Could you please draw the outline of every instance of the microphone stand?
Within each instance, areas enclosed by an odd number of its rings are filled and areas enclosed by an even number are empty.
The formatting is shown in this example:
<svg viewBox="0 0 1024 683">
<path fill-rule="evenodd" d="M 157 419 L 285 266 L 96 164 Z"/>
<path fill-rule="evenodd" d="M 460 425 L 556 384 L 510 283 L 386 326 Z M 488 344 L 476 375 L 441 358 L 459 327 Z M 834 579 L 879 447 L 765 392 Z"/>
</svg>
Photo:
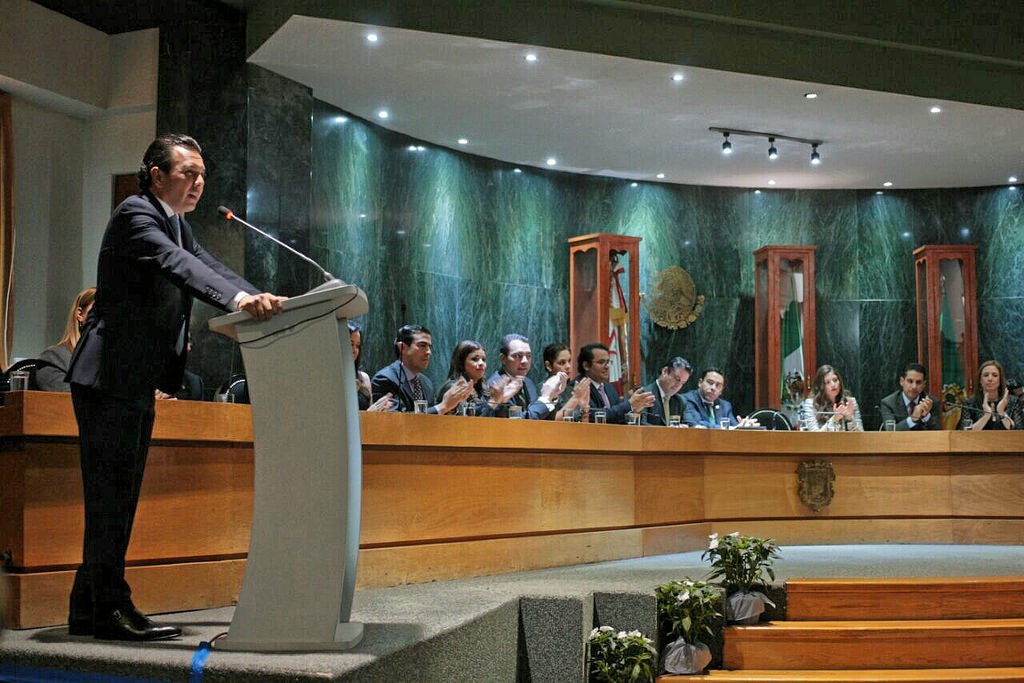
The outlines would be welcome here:
<svg viewBox="0 0 1024 683">
<path fill-rule="evenodd" d="M 340 284 L 344 284 L 341 280 L 336 278 L 316 262 L 309 257 L 303 254 L 292 247 L 257 227 L 240 218 L 224 205 L 218 206 L 218 213 L 224 218 L 229 221 L 235 221 L 254 231 L 296 255 L 313 266 L 322 273 L 324 279 L 324 283 L 310 290 L 311 293 L 328 289 Z"/>
</svg>

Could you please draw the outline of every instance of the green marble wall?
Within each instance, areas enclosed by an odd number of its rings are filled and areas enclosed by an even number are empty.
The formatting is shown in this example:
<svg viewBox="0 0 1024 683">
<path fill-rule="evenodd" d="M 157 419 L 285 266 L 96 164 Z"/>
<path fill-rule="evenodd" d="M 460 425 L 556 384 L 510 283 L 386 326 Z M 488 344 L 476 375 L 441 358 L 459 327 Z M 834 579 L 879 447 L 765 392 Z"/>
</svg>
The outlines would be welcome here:
<svg viewBox="0 0 1024 683">
<path fill-rule="evenodd" d="M 525 168 L 519 174 L 509 165 L 431 146 L 411 152 L 417 142 L 349 116 L 318 101 L 313 106 L 311 250 L 333 273 L 366 289 L 372 309 L 365 319 L 364 366 L 370 372 L 392 360 L 393 333 L 402 323 L 423 323 L 434 332 L 435 354 L 429 373 L 438 383 L 447 372 L 449 352 L 459 339 L 475 338 L 487 347 L 491 368 L 497 367 L 497 344 L 504 333 L 517 330 L 531 338 L 536 357 L 534 377 L 541 379 L 539 352 L 546 343 L 568 339 L 568 238 L 597 231 L 641 237 L 641 289 L 655 272 L 675 264 L 689 271 L 706 300 L 705 312 L 695 325 L 673 332 L 654 325 L 641 313 L 642 352 L 646 378 L 653 377 L 660 359 L 680 353 L 698 367 L 714 363 L 727 372 L 727 394 L 743 413 L 753 408 L 753 251 L 768 244 L 817 244 L 818 360 L 836 365 L 862 404 L 869 426 L 879 399 L 894 389 L 896 371 L 916 354 L 912 249 L 925 244 L 978 244 L 981 357 L 999 357 L 1014 376 L 1024 371 L 1016 343 L 1024 312 L 1021 255 L 1016 247 L 1024 237 L 1024 207 L 1019 191 L 1003 188 L 893 192 L 753 190 L 639 183 Z"/>
</svg>

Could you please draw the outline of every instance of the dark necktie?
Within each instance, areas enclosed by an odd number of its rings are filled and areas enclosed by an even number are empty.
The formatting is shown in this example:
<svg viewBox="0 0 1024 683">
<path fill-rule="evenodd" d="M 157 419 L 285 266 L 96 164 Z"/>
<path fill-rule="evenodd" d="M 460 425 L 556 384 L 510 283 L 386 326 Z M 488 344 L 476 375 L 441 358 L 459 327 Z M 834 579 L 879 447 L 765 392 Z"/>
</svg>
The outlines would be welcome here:
<svg viewBox="0 0 1024 683">
<path fill-rule="evenodd" d="M 908 402 L 908 407 L 907 405 L 908 412 L 908 416 L 911 416 L 913 413 L 917 404 L 917 400 L 916 399 Z"/>
<path fill-rule="evenodd" d="M 180 219 L 176 214 L 173 214 L 168 218 L 171 226 L 174 239 L 178 246 L 182 246 L 182 233 Z"/>
<path fill-rule="evenodd" d="M 414 401 L 417 400 L 424 400 L 425 398 L 423 388 L 420 377 L 417 375 L 410 380 L 410 384 L 412 388 L 412 393 Z"/>
</svg>

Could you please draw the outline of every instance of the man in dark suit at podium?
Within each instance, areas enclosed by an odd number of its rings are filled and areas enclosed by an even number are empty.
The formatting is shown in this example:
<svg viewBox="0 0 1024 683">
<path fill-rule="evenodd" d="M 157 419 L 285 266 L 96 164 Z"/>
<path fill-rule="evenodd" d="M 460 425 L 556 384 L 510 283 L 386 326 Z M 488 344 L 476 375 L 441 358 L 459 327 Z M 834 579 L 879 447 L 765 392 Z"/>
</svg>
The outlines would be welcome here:
<svg viewBox="0 0 1024 683">
<path fill-rule="evenodd" d="M 922 365 L 917 363 L 909 363 L 904 369 L 899 380 L 901 389 L 883 398 L 879 404 L 883 427 L 886 421 L 893 420 L 896 431 L 920 431 L 940 429 L 939 418 L 931 413 L 934 407 L 940 405 L 939 400 L 926 392 L 927 369 Z"/>
<path fill-rule="evenodd" d="M 82 565 L 77 571 L 70 599 L 69 633 L 105 639 L 130 640 L 160 640 L 181 635 L 179 627 L 154 623 L 135 609 L 125 577 L 125 558 L 141 486 L 153 423 L 156 391 L 173 394 L 180 388 L 187 355 L 186 342 L 193 296 L 224 310 L 244 310 L 261 321 L 279 312 L 284 298 L 261 292 L 206 252 L 195 240 L 184 214 L 193 211 L 203 192 L 206 172 L 199 145 L 189 136 L 173 134 L 159 137 L 148 147 L 138 174 L 140 191 L 115 208 L 100 246 L 95 302 L 74 351 L 67 374 L 80 437 L 85 516 Z"/>
<path fill-rule="evenodd" d="M 621 398 L 610 380 L 610 355 L 608 347 L 603 344 L 594 342 L 586 345 L 580 349 L 577 359 L 577 369 L 579 373 L 576 381 L 585 376 L 591 380 L 589 411 L 590 418 L 593 422 L 595 411 L 604 411 L 607 424 L 623 424 L 627 422 L 627 414 L 631 412 L 639 413 L 653 405 L 655 398 L 652 393 L 643 388 L 639 388 L 626 398 Z"/>
<path fill-rule="evenodd" d="M 688 380 L 692 372 L 692 366 L 686 359 L 677 356 L 670 359 L 663 364 L 657 379 L 644 388 L 652 393 L 655 399 L 647 414 L 647 424 L 652 425 L 668 426 L 671 416 L 677 416 L 681 419 L 685 407 L 678 393 Z"/>
</svg>

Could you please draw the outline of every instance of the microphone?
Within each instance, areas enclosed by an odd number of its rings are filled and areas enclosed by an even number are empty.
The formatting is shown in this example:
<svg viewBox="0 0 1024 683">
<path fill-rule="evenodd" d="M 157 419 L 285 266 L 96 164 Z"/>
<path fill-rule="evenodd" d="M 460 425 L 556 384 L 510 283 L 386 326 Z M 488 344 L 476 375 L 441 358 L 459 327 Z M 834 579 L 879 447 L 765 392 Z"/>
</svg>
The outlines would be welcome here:
<svg viewBox="0 0 1024 683">
<path fill-rule="evenodd" d="M 307 262 L 312 265 L 321 272 L 324 278 L 324 283 L 311 290 L 311 292 L 321 291 L 337 284 L 344 284 L 342 281 L 336 278 L 311 258 L 303 254 L 292 247 L 253 225 L 238 217 L 229 209 L 222 205 L 218 207 L 218 213 L 227 220 L 237 222 L 278 244 Z"/>
<path fill-rule="evenodd" d="M 963 410 L 970 411 L 976 414 L 984 414 L 985 412 L 983 409 L 973 406 L 961 403 L 948 403 L 946 407 L 955 407 L 960 408 Z"/>
</svg>

